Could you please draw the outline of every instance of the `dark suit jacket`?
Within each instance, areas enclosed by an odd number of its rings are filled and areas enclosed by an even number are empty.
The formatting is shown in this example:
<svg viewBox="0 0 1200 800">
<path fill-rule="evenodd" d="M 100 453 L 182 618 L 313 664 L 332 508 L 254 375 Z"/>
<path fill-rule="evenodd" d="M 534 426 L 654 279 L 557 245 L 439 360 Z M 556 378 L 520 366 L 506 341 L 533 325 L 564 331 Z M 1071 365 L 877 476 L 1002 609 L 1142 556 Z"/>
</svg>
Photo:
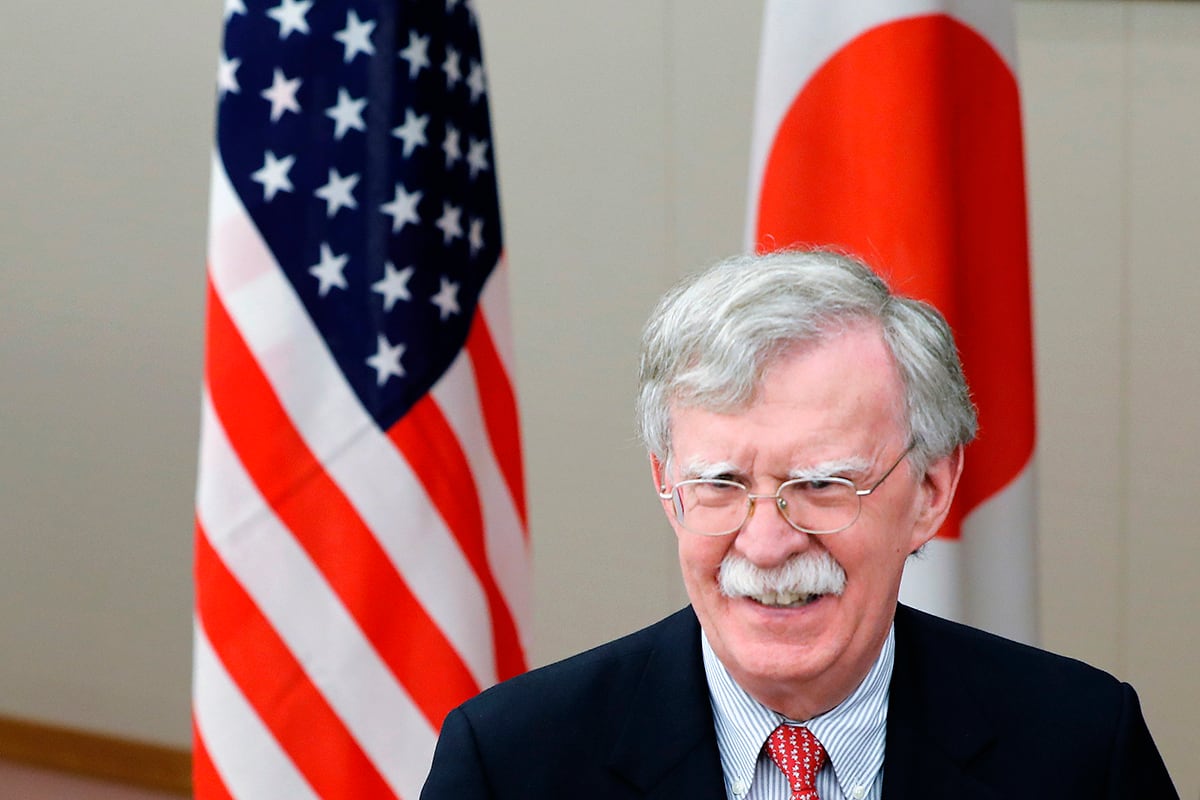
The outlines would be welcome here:
<svg viewBox="0 0 1200 800">
<path fill-rule="evenodd" d="M 1146 727 L 1134 689 L 1097 669 L 900 606 L 897 610 L 895 663 L 889 698 L 883 793 L 885 800 L 908 798 L 1136 798 L 1143 800 L 1178 797 Z M 690 607 L 640 632 L 496 686 L 448 714 L 421 800 L 500 800 L 654 798 L 724 800 L 724 788 L 699 640 L 699 625 Z"/>
</svg>

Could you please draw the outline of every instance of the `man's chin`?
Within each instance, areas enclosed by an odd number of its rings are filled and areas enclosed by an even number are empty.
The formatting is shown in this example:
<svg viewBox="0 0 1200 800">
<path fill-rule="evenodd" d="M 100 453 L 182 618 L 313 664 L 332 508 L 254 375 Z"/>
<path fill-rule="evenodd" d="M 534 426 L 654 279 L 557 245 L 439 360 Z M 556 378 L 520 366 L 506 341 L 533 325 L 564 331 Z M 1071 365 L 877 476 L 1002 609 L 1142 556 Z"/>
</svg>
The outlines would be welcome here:
<svg viewBox="0 0 1200 800">
<path fill-rule="evenodd" d="M 724 621 L 729 633 L 751 647 L 761 646 L 765 648 L 782 647 L 789 650 L 810 647 L 831 630 L 840 595 L 819 594 L 796 599 L 791 602 L 778 602 L 792 598 L 764 597 L 727 598 L 727 617 Z"/>
<path fill-rule="evenodd" d="M 797 615 L 796 610 L 772 610 L 768 612 L 777 619 L 755 630 L 743 630 L 725 641 L 725 653 L 717 653 L 736 682 L 767 706 L 781 711 L 783 699 L 794 692 L 807 693 L 808 689 L 821 684 L 833 663 L 830 637 L 822 625 L 808 630 L 779 620 L 782 615 Z"/>
</svg>

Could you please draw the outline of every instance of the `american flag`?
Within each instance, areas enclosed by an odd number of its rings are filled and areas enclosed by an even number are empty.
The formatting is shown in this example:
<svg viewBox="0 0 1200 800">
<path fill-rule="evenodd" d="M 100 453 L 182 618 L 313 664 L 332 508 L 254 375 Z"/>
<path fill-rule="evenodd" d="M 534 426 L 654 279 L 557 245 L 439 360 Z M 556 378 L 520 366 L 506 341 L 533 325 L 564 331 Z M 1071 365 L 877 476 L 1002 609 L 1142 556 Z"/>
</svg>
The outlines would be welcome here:
<svg viewBox="0 0 1200 800">
<path fill-rule="evenodd" d="M 443 718 L 452 707 L 484 687 L 525 670 L 529 616 L 528 542 L 494 156 L 476 15 L 468 0 L 225 0 L 211 203 L 206 354 L 197 503 L 194 687 L 194 781 L 197 798 L 417 798 Z"/>
</svg>

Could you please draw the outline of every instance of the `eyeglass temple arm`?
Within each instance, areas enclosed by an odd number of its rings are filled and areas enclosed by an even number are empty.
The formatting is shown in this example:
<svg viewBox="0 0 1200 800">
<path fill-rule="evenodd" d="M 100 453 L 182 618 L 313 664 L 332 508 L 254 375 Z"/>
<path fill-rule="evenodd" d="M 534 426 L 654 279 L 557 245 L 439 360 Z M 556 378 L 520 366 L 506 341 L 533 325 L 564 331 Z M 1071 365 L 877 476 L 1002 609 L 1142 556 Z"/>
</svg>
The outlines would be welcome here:
<svg viewBox="0 0 1200 800">
<path fill-rule="evenodd" d="M 891 475 L 915 446 L 915 444 L 909 444 L 889 469 L 869 488 L 855 491 L 855 494 L 860 497 L 868 496 L 872 493 Z"/>
</svg>

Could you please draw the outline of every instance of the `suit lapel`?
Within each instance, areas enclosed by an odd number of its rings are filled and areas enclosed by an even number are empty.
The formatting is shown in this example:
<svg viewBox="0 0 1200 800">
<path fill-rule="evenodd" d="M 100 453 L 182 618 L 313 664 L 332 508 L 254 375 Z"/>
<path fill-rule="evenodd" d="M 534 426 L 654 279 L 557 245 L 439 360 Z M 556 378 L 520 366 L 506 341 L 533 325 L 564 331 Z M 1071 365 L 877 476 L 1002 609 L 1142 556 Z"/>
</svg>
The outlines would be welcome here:
<svg viewBox="0 0 1200 800">
<path fill-rule="evenodd" d="M 970 761 L 995 739 L 993 728 L 963 684 L 961 678 L 938 650 L 936 637 L 925 637 L 920 614 L 900 605 L 896 617 L 896 654 L 889 699 L 883 792 L 883 800 L 905 800 L 919 798 L 977 798 L 987 800 L 1001 796 L 995 788 L 982 783 L 970 773 Z"/>
<path fill-rule="evenodd" d="M 699 625 L 692 610 L 688 608 L 669 618 L 649 653 L 639 681 L 630 693 L 626 719 L 611 743 L 609 766 L 625 781 L 649 798 L 685 797 L 696 800 L 724 800 L 724 786 L 699 638 Z"/>
<path fill-rule="evenodd" d="M 884 771 L 883 800 L 931 800 L 937 798 L 971 798 L 975 800 L 998 800 L 1003 796 L 993 787 L 982 783 L 970 773 L 965 761 L 943 749 L 941 738 L 926 730 L 912 727 L 901 723 L 893 725 L 890 720 L 893 712 L 890 708 Z"/>
</svg>

